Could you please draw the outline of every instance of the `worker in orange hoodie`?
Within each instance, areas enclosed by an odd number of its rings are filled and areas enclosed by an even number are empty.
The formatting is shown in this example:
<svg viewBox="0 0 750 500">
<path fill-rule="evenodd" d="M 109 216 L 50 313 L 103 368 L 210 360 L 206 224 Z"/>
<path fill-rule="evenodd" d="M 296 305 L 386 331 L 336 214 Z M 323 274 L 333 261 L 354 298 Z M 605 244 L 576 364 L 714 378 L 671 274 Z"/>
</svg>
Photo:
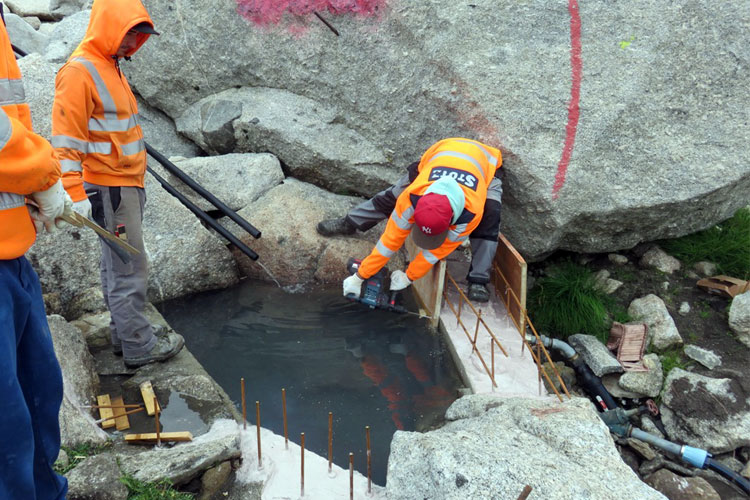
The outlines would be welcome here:
<svg viewBox="0 0 750 500">
<path fill-rule="evenodd" d="M 62 374 L 54 351 L 38 277 L 24 255 L 35 241 L 37 231 L 44 227 L 51 232 L 62 221 L 59 217 L 72 214 L 72 203 L 62 187 L 59 163 L 50 144 L 41 137 L 33 133 L 29 107 L 25 100 L 24 88 L 3 20 L 0 24 L 0 409 L 0 499 L 63 499 L 67 491 L 67 481 L 53 471 L 53 465 L 60 450 L 60 432 L 58 416 L 63 394 Z M 4 8 L 0 2 L 0 15 Z"/>
<path fill-rule="evenodd" d="M 183 338 L 174 332 L 152 325 L 143 313 L 147 297 L 148 267 L 143 241 L 142 224 L 145 199 L 144 179 L 147 159 L 136 99 L 120 67 L 120 59 L 129 60 L 155 32 L 153 23 L 140 0 L 94 0 L 86 35 L 57 75 L 52 116 L 52 142 L 60 159 L 65 187 L 75 203 L 74 209 L 127 240 L 141 253 L 126 263 L 102 241 L 101 277 L 104 300 L 111 314 L 110 331 L 114 354 L 123 355 L 126 366 L 135 367 L 171 358 L 179 352 L 184 344 Z"/>
<path fill-rule="evenodd" d="M 502 162 L 501 151 L 472 139 L 450 138 L 434 143 L 396 184 L 355 207 L 345 217 L 323 221 L 316 228 L 323 235 L 351 234 L 357 229 L 365 231 L 388 216 L 388 222 L 384 233 L 371 253 L 361 264 L 357 272 L 343 281 L 344 295 L 360 295 L 361 286 L 364 281 L 377 273 L 400 248 L 411 233 L 414 242 L 421 250 L 409 265 L 406 271 L 396 270 L 391 275 L 391 291 L 402 290 L 427 273 L 433 265 L 450 254 L 466 240 L 470 238 L 472 249 L 472 261 L 467 278 L 469 299 L 481 302 L 489 301 L 489 293 L 486 287 L 490 280 L 490 271 L 496 249 L 499 232 L 502 187 L 498 172 Z"/>
</svg>

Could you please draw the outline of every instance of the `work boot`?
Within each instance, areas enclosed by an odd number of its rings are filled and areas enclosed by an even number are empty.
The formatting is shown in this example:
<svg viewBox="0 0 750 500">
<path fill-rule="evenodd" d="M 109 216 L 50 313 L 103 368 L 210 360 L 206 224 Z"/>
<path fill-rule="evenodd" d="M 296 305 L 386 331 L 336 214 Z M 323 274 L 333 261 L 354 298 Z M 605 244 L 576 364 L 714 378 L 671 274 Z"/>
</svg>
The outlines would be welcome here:
<svg viewBox="0 0 750 500">
<path fill-rule="evenodd" d="M 163 336 L 167 334 L 167 327 L 163 325 L 151 325 L 154 335 L 159 336 Z M 123 356 L 122 343 L 116 343 L 112 345 L 112 350 L 114 355 L 119 357 Z"/>
<path fill-rule="evenodd" d="M 182 336 L 174 332 L 169 331 L 166 335 L 161 336 L 157 336 L 157 341 L 153 348 L 146 354 L 139 356 L 131 357 L 125 356 L 124 359 L 125 366 L 129 368 L 136 368 L 154 362 L 164 361 L 173 357 L 181 350 L 184 345 L 184 340 Z"/>
<path fill-rule="evenodd" d="M 356 231 L 356 227 L 345 217 L 340 217 L 342 218 L 328 219 L 318 223 L 317 228 L 318 233 L 324 236 L 351 235 Z"/>
<path fill-rule="evenodd" d="M 477 283 L 470 283 L 468 289 L 468 296 L 469 300 L 477 302 L 488 302 L 489 298 L 489 292 L 485 284 Z"/>
</svg>

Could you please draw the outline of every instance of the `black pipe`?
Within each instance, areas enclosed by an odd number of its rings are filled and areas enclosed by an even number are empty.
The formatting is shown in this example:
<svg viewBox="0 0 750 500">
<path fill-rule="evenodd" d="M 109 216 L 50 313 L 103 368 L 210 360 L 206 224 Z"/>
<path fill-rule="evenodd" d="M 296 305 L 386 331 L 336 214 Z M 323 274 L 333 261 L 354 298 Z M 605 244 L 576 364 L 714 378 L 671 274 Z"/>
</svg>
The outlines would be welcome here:
<svg viewBox="0 0 750 500">
<path fill-rule="evenodd" d="M 213 229 L 253 260 L 257 260 L 259 256 L 234 235 L 190 201 L 181 193 L 160 176 L 148 166 L 147 169 L 156 179 L 162 186 L 167 191 Z"/>
<path fill-rule="evenodd" d="M 606 405 L 608 409 L 612 410 L 619 406 L 609 392 L 604 386 L 600 378 L 595 375 L 587 364 L 578 355 L 568 360 L 572 363 L 578 376 L 577 380 L 579 385 L 590 394 L 600 396 Z"/>
<path fill-rule="evenodd" d="M 146 151 L 168 171 L 174 175 L 203 197 L 255 238 L 260 238 L 261 232 L 204 188 L 147 143 L 146 144 Z"/>
<path fill-rule="evenodd" d="M 711 469 L 718 473 L 730 482 L 736 485 L 743 490 L 745 494 L 750 495 L 750 481 L 744 478 L 719 462 L 711 458 L 707 458 L 703 469 Z"/>
</svg>

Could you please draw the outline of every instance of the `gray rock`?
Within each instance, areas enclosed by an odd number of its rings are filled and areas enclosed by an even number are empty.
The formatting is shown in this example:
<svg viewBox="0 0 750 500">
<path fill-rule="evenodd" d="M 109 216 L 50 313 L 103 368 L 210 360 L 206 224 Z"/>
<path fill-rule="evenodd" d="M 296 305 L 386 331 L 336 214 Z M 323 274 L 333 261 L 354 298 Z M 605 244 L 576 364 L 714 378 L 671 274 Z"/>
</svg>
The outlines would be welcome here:
<svg viewBox="0 0 750 500">
<path fill-rule="evenodd" d="M 19 60 L 18 64 L 23 76 L 26 98 L 31 110 L 32 120 L 34 131 L 48 140 L 51 138 L 51 115 L 54 96 L 54 85 L 57 69 L 55 65 L 49 63 L 39 54 L 34 53 Z"/>
<path fill-rule="evenodd" d="M 204 472 L 201 478 L 201 491 L 198 500 L 210 500 L 216 496 L 223 488 L 232 471 L 232 466 L 230 461 L 225 461 L 211 468 Z"/>
<path fill-rule="evenodd" d="M 671 500 L 721 500 L 720 496 L 705 479 L 699 477 L 685 478 L 665 469 L 661 469 L 646 478 L 645 482 L 657 490 L 661 492 Z"/>
<path fill-rule="evenodd" d="M 717 271 L 717 267 L 715 263 L 705 261 L 701 261 L 693 264 L 693 269 L 700 275 L 704 277 L 716 275 Z"/>
<path fill-rule="evenodd" d="M 688 302 L 681 302 L 678 312 L 681 316 L 685 316 L 690 313 L 691 309 L 691 308 Z"/>
<path fill-rule="evenodd" d="M 681 265 L 679 261 L 662 250 L 661 248 L 654 246 L 641 257 L 640 264 L 642 267 L 649 268 L 653 268 L 667 274 L 671 274 L 680 269 Z"/>
<path fill-rule="evenodd" d="M 56 354 L 62 370 L 67 393 L 84 404 L 93 401 L 99 390 L 99 379 L 96 372 L 93 358 L 89 352 L 82 333 L 72 325 L 68 323 L 60 316 L 54 315 L 47 318 Z"/>
<path fill-rule="evenodd" d="M 661 363 L 656 353 L 646 354 L 643 358 L 643 365 L 649 370 L 644 372 L 633 371 L 629 371 L 620 376 L 618 383 L 623 389 L 642 395 L 652 397 L 657 397 L 661 391 L 664 378 Z"/>
<path fill-rule="evenodd" d="M 267 151 L 273 153 L 288 168 L 290 175 L 307 182 L 313 182 L 334 192 L 350 191 L 361 194 L 370 193 L 388 187 L 399 175 L 386 167 L 386 156 L 353 128 L 343 125 L 345 119 L 337 114 L 336 109 L 297 94 L 277 89 L 244 87 L 225 91 L 200 101 L 188 109 L 177 121 L 178 129 L 191 138 L 204 149 L 212 153 Z"/>
<path fill-rule="evenodd" d="M 721 365 L 721 358 L 713 352 L 695 345 L 686 345 L 684 348 L 684 353 L 689 357 L 709 369 L 713 369 Z"/>
<path fill-rule="evenodd" d="M 49 0 L 50 4 L 50 9 L 53 15 L 58 18 L 73 15 L 85 8 L 90 8 L 93 0 Z"/>
<path fill-rule="evenodd" d="M 616 398 L 637 399 L 643 396 L 641 394 L 623 389 L 619 384 L 619 379 L 622 375 L 622 373 L 614 373 L 602 376 L 601 379 L 604 386 L 611 395 Z"/>
<path fill-rule="evenodd" d="M 389 499 L 444 498 L 516 498 L 527 483 L 533 485 L 535 497 L 547 499 L 578 499 L 611 498 L 611 491 L 628 491 L 631 498 L 648 499 L 663 499 L 661 495 L 643 484 L 619 456 L 608 431 L 589 401 L 579 398 L 560 403 L 556 401 L 519 398 L 502 398 L 487 394 L 461 397 L 446 412 L 447 424 L 442 428 L 425 433 L 396 431 L 391 445 L 385 493 Z M 540 466 L 546 471 L 542 476 L 538 473 Z"/>
<path fill-rule="evenodd" d="M 610 274 L 607 270 L 601 270 L 594 277 L 597 288 L 604 293 L 609 295 L 615 292 L 615 291 L 624 284 L 620 281 L 609 278 Z"/>
<path fill-rule="evenodd" d="M 128 489 L 120 480 L 121 475 L 116 458 L 110 453 L 102 453 L 83 460 L 67 475 L 69 490 L 67 496 L 67 500 L 126 500 L 128 496 Z"/>
<path fill-rule="evenodd" d="M 634 450 L 645 460 L 652 460 L 656 458 L 657 454 L 649 444 L 634 438 L 628 438 L 627 441 L 628 445 Z"/>
<path fill-rule="evenodd" d="M 608 254 L 608 260 L 614 264 L 621 266 L 627 264 L 629 261 L 627 257 L 623 255 L 619 254 Z"/>
<path fill-rule="evenodd" d="M 53 29 L 49 36 L 50 40 L 46 48 L 44 55 L 45 60 L 55 64 L 56 68 L 64 63 L 84 38 L 89 21 L 90 15 L 90 10 L 85 10 L 70 16 L 55 24 Z M 54 86 L 54 79 L 52 83 Z"/>
<path fill-rule="evenodd" d="M 10 11 L 22 17 L 30 16 L 34 16 L 44 20 L 52 20 L 53 18 L 50 9 L 50 0 L 5 0 L 3 2 Z"/>
<path fill-rule="evenodd" d="M 606 347 L 595 336 L 580 334 L 576 334 L 568 337 L 568 342 L 580 355 L 596 376 L 600 377 L 606 374 L 615 373 L 622 373 L 624 370 L 618 361 Z"/>
<path fill-rule="evenodd" d="M 664 436 L 660 429 L 659 429 L 651 418 L 647 416 L 641 416 L 641 420 L 640 425 L 643 430 L 660 438 L 664 438 Z"/>
<path fill-rule="evenodd" d="M 543 365 L 544 370 L 548 373 L 554 373 L 555 369 L 560 375 L 560 377 L 567 388 L 573 387 L 576 383 L 576 377 L 575 370 L 561 361 L 554 362 L 554 370 L 549 362 L 545 362 Z M 562 387 L 558 378 L 553 376 L 551 379 L 555 390 L 560 393 L 563 392 Z M 544 385 L 549 394 L 554 392 L 554 391 L 547 380 L 543 378 Z"/>
<path fill-rule="evenodd" d="M 741 470 L 741 475 L 746 478 L 750 479 L 750 462 L 748 462 L 744 467 L 742 471 Z"/>
<path fill-rule="evenodd" d="M 86 341 L 87 345 L 91 348 L 99 348 L 109 346 L 111 342 L 110 330 L 109 326 L 111 321 L 109 312 L 100 312 L 102 313 L 85 314 L 70 323 L 81 331 Z"/>
<path fill-rule="evenodd" d="M 64 469 L 68 467 L 70 463 L 70 459 L 66 451 L 62 447 L 58 454 L 58 456 L 54 464 L 55 469 L 60 468 Z"/>
<path fill-rule="evenodd" d="M 68 393 L 64 393 L 63 399 L 59 415 L 59 419 L 61 438 L 61 443 L 63 446 L 74 447 L 84 444 L 99 445 L 105 443 L 109 436 L 97 425 L 91 415 L 81 408 L 82 402 L 76 399 L 72 399 Z"/>
<path fill-rule="evenodd" d="M 32 53 L 43 53 L 48 41 L 46 36 L 36 31 L 32 25 L 28 23 L 25 19 L 13 14 L 7 14 L 5 17 L 6 27 L 10 38 L 14 46 L 29 54 Z"/>
<path fill-rule="evenodd" d="M 139 123 L 143 131 L 147 143 L 167 158 L 177 155 L 187 157 L 199 156 L 202 152 L 195 144 L 177 132 L 173 120 L 138 96 L 137 95 Z M 150 166 L 159 165 L 156 161 L 149 157 Z"/>
<path fill-rule="evenodd" d="M 92 314 L 97 314 L 106 311 L 106 305 L 104 301 L 103 294 L 101 286 L 97 284 L 89 288 L 87 288 L 74 295 L 67 305 L 66 314 L 69 318 L 79 318 L 85 315 Z"/>
<path fill-rule="evenodd" d="M 679 368 L 674 368 L 667 377 L 662 395 L 662 421 L 671 440 L 707 450 L 713 453 L 727 452 L 750 444 L 750 399 L 739 382 L 729 378 L 717 379 L 688 372 Z"/>
<path fill-rule="evenodd" d="M 27 16 L 22 18 L 36 30 L 39 30 L 41 26 L 41 22 L 39 18 L 35 16 Z"/>
<path fill-rule="evenodd" d="M 732 331 L 737 334 L 739 340 L 750 348 L 750 292 L 746 292 L 734 297 L 731 304 L 729 312 L 729 326 Z"/>
<path fill-rule="evenodd" d="M 645 322 L 648 327 L 649 344 L 660 351 L 674 345 L 682 344 L 682 339 L 673 320 L 661 298 L 652 294 L 631 301 L 627 313 L 631 318 Z"/>
<path fill-rule="evenodd" d="M 552 194 L 565 140 L 571 94 L 571 15 L 565 3 L 475 1 L 470 4 L 448 1 L 406 2 L 378 11 L 375 18 L 341 9 L 331 18 L 343 36 L 336 37 L 310 15 L 285 17 L 263 30 L 241 16 L 234 2 L 210 3 L 191 0 L 176 7 L 174 0 L 151 0 L 148 6 L 162 36 L 143 47 L 133 82 L 145 99 L 175 118 L 201 99 L 240 86 L 275 89 L 320 103 L 320 109 L 337 109 L 341 127 L 354 131 L 384 154 L 394 173 L 420 156 L 433 141 L 446 136 L 469 136 L 503 147 L 506 159 L 503 231 L 527 259 L 538 258 L 558 248 L 577 251 L 604 252 L 632 247 L 639 242 L 690 234 L 727 218 L 746 203 L 750 187 L 750 166 L 745 158 L 747 77 L 742 55 L 750 36 L 742 23 L 749 16 L 747 2 L 733 2 L 718 10 L 707 0 L 684 4 L 641 1 L 637 5 L 597 1 L 580 10 L 584 61 L 582 100 L 571 105 L 571 118 L 580 109 L 574 148 L 558 198 Z M 350 193 L 362 188 L 361 179 L 342 170 L 341 174 L 354 182 L 346 188 Z M 466 30 L 479 24 L 499 27 L 492 30 Z M 694 51 L 682 50 L 687 38 Z"/>
<path fill-rule="evenodd" d="M 209 432 L 197 437 L 193 441 L 179 444 L 171 448 L 157 448 L 136 454 L 118 454 L 122 471 L 141 481 L 154 482 L 166 479 L 175 484 L 182 484 L 196 477 L 204 470 L 215 464 L 240 457 L 240 437 L 238 425 L 233 421 L 217 421 Z"/>
</svg>

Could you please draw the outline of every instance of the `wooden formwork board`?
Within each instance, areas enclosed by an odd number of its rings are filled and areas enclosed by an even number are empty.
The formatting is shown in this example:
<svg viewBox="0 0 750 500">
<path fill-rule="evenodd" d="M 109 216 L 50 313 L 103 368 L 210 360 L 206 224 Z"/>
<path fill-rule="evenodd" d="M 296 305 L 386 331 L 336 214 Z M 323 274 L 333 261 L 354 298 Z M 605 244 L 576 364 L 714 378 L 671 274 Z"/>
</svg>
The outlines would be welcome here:
<svg viewBox="0 0 750 500">
<path fill-rule="evenodd" d="M 527 263 L 507 239 L 504 235 L 500 234 L 498 240 L 498 247 L 494 259 L 494 263 L 501 271 L 505 277 L 505 281 L 499 276 L 493 276 L 493 282 L 500 299 L 505 303 L 509 315 L 516 320 L 515 323 L 522 335 L 525 331 L 525 320 L 524 311 L 526 307 Z M 518 303 L 507 289 L 510 288 L 518 299 Z"/>
<path fill-rule="evenodd" d="M 415 281 L 412 285 L 412 289 L 420 306 L 430 318 L 430 325 L 436 329 L 439 322 L 444 284 L 446 265 L 442 259 L 423 277 Z M 413 242 L 410 235 L 406 241 L 406 247 L 409 257 L 409 261 L 413 260 L 420 250 Z"/>
</svg>

